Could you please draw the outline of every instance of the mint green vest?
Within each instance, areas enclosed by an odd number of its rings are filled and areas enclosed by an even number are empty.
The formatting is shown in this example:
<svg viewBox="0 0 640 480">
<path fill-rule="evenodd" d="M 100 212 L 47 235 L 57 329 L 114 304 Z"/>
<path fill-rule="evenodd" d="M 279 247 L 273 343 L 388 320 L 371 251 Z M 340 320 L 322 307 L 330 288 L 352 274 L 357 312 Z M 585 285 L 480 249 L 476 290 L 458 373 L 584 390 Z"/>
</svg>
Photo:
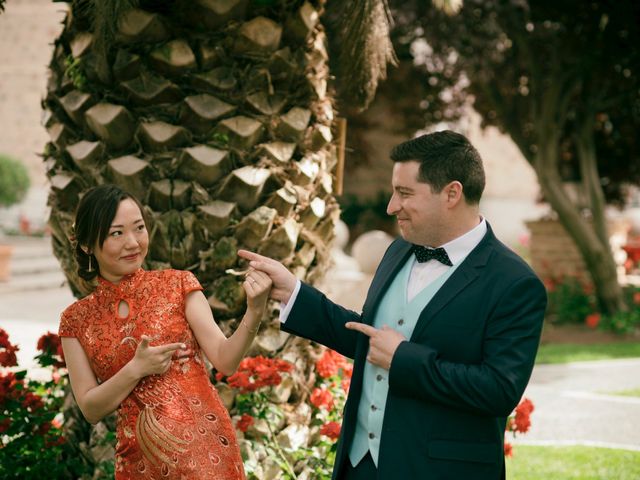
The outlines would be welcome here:
<svg viewBox="0 0 640 480">
<path fill-rule="evenodd" d="M 357 465 L 369 450 L 376 466 L 378 465 L 379 449 L 388 390 L 388 370 L 382 368 L 366 362 L 364 373 L 362 394 L 359 403 L 356 429 L 349 455 L 352 465 Z M 379 329 L 385 324 L 398 331 L 406 338 L 410 339 L 420 314 L 440 288 L 456 269 L 456 264 L 421 291 L 408 303 L 407 298 L 407 287 L 414 258 L 412 254 L 405 265 L 397 274 L 383 297 L 375 315 L 373 326 Z"/>
</svg>

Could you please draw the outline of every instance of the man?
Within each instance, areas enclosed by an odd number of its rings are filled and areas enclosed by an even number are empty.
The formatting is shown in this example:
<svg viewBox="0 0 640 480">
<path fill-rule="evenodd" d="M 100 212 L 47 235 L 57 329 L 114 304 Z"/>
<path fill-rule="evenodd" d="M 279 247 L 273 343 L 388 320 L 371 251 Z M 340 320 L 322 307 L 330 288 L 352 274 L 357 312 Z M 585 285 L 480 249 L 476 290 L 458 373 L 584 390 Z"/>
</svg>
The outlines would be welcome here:
<svg viewBox="0 0 640 480">
<path fill-rule="evenodd" d="M 393 193 L 386 212 L 397 217 L 401 236 L 387 250 L 374 277 L 360 315 L 332 303 L 322 293 L 296 279 L 280 262 L 242 250 L 238 254 L 250 261 L 250 267 L 267 273 L 273 281 L 272 297 L 286 304 L 281 314 L 282 330 L 314 340 L 354 359 L 353 376 L 345 410 L 333 478 L 350 480 L 391 479 L 494 480 L 505 477 L 503 442 L 506 419 L 520 400 L 534 365 L 546 303 L 545 288 L 529 267 L 513 252 L 497 240 L 486 220 L 479 215 L 479 204 L 485 181 L 480 155 L 464 136 L 448 130 L 414 138 L 395 147 L 390 154 L 394 163 L 392 179 Z"/>
</svg>

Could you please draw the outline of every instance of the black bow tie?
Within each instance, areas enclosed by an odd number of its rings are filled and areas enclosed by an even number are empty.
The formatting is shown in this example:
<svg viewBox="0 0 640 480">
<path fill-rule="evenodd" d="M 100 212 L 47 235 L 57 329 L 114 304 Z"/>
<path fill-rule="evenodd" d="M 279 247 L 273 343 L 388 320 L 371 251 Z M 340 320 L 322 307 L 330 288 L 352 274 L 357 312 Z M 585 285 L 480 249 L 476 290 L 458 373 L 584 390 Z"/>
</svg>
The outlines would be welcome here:
<svg viewBox="0 0 640 480">
<path fill-rule="evenodd" d="M 430 248 L 418 245 L 413 245 L 413 253 L 415 254 L 416 258 L 419 263 L 423 263 L 428 261 L 434 259 L 440 262 L 445 265 L 449 266 L 453 265 L 445 249 L 440 247 L 438 248 Z"/>
</svg>

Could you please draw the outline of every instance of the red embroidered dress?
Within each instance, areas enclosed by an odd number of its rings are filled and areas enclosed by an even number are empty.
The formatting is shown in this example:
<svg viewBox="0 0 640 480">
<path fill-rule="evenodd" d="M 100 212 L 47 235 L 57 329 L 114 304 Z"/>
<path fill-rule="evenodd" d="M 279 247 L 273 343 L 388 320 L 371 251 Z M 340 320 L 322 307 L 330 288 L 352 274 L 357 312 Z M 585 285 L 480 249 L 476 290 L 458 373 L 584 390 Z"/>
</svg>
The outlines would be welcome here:
<svg viewBox="0 0 640 480">
<path fill-rule="evenodd" d="M 185 298 L 189 292 L 202 289 L 194 274 L 178 270 L 140 271 L 124 277 L 117 286 L 99 277 L 99 285 L 92 294 L 68 307 L 62 314 L 59 335 L 77 338 L 87 355 L 96 377 L 102 382 L 114 375 L 134 356 L 137 345 L 142 335 L 152 337 L 151 345 L 182 342 L 194 353 L 190 356 L 173 361 L 167 373 L 144 377 L 117 409 L 116 479 L 205 479 L 236 480 L 245 478 L 241 457 L 230 418 L 209 378 L 198 344 L 185 317 Z M 121 301 L 128 303 L 129 315 L 123 319 L 117 313 Z"/>
</svg>

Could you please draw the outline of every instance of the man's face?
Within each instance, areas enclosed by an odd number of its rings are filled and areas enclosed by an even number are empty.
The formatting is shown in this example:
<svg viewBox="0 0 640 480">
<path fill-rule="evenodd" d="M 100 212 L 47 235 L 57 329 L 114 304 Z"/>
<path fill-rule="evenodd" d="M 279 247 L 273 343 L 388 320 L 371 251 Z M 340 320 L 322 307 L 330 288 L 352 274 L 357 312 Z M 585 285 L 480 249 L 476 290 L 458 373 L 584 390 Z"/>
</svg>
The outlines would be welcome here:
<svg viewBox="0 0 640 480">
<path fill-rule="evenodd" d="M 447 207 L 445 189 L 439 193 L 433 193 L 431 186 L 418 180 L 420 162 L 415 161 L 396 162 L 393 169 L 392 180 L 393 193 L 387 208 L 387 214 L 396 216 L 402 237 L 409 242 L 438 248 L 442 243 L 440 240 L 445 233 Z"/>
</svg>

